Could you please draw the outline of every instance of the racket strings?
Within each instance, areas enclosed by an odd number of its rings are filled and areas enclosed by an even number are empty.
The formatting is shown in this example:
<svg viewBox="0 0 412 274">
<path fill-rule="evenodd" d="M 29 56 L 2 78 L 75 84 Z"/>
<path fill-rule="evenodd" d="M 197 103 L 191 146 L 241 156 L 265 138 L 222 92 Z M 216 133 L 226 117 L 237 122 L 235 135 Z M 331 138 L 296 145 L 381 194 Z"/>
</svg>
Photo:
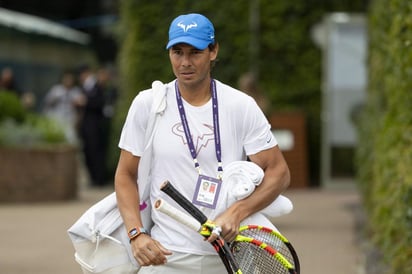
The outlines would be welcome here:
<svg viewBox="0 0 412 274">
<path fill-rule="evenodd" d="M 273 234 L 262 230 L 256 229 L 248 229 L 240 232 L 241 235 L 256 239 L 267 244 L 273 248 L 281 254 L 295 267 L 296 267 L 295 263 L 295 259 L 288 246 L 280 239 Z"/>
<path fill-rule="evenodd" d="M 276 273 L 278 274 L 289 273 L 289 270 L 282 265 L 278 260 L 274 259 L 272 255 L 266 251 L 259 247 L 251 243 L 247 242 L 233 242 L 231 246 L 232 252 L 236 261 L 237 261 L 241 270 L 243 274 L 265 274 Z"/>
</svg>

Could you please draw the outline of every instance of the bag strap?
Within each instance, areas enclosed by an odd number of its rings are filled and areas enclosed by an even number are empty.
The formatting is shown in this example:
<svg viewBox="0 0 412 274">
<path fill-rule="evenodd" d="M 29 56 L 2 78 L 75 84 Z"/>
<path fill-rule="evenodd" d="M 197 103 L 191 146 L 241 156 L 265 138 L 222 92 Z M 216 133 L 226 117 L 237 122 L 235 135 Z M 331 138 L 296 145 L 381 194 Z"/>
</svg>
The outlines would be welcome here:
<svg viewBox="0 0 412 274">
<path fill-rule="evenodd" d="M 145 151 L 151 143 L 154 136 L 158 116 L 161 116 L 166 108 L 166 90 L 167 86 L 160 81 L 156 80 L 152 84 L 153 99 L 145 134 Z"/>
<path fill-rule="evenodd" d="M 150 179 L 151 171 L 152 151 L 152 142 L 156 131 L 158 118 L 162 115 L 167 106 L 166 102 L 167 90 L 168 86 L 164 84 L 160 81 L 157 80 L 152 83 L 153 100 L 146 130 L 145 135 L 144 151 L 142 156 L 140 160 L 138 171 L 138 179 L 140 198 L 141 204 L 148 200 L 149 196 L 150 188 L 148 183 Z"/>
</svg>

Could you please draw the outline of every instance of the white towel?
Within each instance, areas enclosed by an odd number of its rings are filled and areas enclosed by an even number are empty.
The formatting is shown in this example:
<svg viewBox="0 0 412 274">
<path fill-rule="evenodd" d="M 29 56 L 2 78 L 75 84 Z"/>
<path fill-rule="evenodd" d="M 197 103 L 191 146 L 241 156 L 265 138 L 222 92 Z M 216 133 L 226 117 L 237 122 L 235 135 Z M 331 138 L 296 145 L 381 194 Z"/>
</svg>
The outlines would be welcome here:
<svg viewBox="0 0 412 274">
<path fill-rule="evenodd" d="M 223 183 L 223 193 L 227 198 L 226 206 L 228 207 L 236 201 L 248 197 L 262 181 L 264 176 L 264 171 L 255 163 L 248 161 L 235 161 L 224 167 L 222 179 Z M 293 204 L 288 198 L 280 194 L 277 199 L 260 212 L 271 218 L 276 217 L 290 213 L 293 209 Z"/>
<path fill-rule="evenodd" d="M 252 162 L 244 161 L 235 161 L 226 166 L 224 169 L 222 178 L 223 184 L 227 186 L 228 190 L 228 196 L 229 200 L 228 203 L 231 204 L 236 201 L 247 197 L 254 191 L 256 186 L 262 182 L 264 174 L 263 170 L 258 166 Z"/>
</svg>

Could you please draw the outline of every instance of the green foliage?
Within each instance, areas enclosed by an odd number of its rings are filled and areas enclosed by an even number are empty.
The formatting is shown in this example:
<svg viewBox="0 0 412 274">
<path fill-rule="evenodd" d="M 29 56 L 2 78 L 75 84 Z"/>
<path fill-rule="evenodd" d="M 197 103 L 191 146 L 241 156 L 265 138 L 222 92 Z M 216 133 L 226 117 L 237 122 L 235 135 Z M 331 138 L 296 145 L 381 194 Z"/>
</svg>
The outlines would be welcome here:
<svg viewBox="0 0 412 274">
<path fill-rule="evenodd" d="M 46 117 L 32 113 L 28 113 L 21 103 L 17 95 L 13 93 L 0 91 L 0 146 L 40 146 L 52 144 L 59 144 L 67 142 L 64 133 L 64 132 L 60 125 L 54 121 Z"/>
<path fill-rule="evenodd" d="M 20 101 L 18 97 L 15 93 L 8 91 L 0 90 L 0 122 L 6 119 L 7 118 L 11 118 L 18 122 L 22 122 L 25 118 L 26 112 Z"/>
<path fill-rule="evenodd" d="M 369 227 L 375 244 L 382 250 L 385 261 L 390 266 L 390 273 L 412 273 L 412 265 L 410 260 L 412 253 L 412 173 L 410 168 L 412 164 L 412 96 L 411 92 L 412 86 L 411 73 L 412 61 L 411 57 L 412 43 L 412 6 L 409 0 L 393 0 L 389 1 L 375 0 L 371 6 L 369 21 L 370 50 L 369 59 L 369 81 L 368 100 L 364 111 L 360 128 L 360 145 L 357 152 L 358 163 L 361 167 L 358 176 L 370 222 Z"/>
<path fill-rule="evenodd" d="M 6 119 L 0 123 L 0 146 L 15 146 L 24 147 L 43 146 L 55 144 L 63 144 L 67 142 L 63 131 L 59 124 L 48 118 L 30 113 L 24 123 L 19 123 L 12 119 Z"/>
</svg>

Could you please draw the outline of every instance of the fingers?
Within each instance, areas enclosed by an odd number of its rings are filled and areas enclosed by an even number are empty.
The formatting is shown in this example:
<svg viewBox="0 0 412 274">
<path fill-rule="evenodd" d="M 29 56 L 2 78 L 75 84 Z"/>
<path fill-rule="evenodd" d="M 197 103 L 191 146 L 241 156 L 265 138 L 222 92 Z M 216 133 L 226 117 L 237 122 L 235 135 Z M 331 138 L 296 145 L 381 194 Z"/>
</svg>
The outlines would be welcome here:
<svg viewBox="0 0 412 274">
<path fill-rule="evenodd" d="M 167 261 L 167 255 L 171 255 L 172 252 L 163 247 L 158 241 L 154 240 L 148 235 L 144 235 L 137 237 L 139 238 L 132 242 L 133 254 L 138 263 L 142 266 L 157 265 L 165 264 Z"/>
<path fill-rule="evenodd" d="M 224 228 L 222 231 L 221 235 L 226 242 L 230 242 L 234 241 L 239 232 L 238 229 L 238 227 L 232 227 L 228 228 Z"/>
<path fill-rule="evenodd" d="M 222 228 L 219 226 L 217 226 L 213 228 L 212 233 L 213 234 L 218 235 L 216 236 L 220 236 L 222 231 Z"/>
<path fill-rule="evenodd" d="M 238 229 L 234 227 L 231 227 L 223 225 L 222 227 L 217 225 L 212 231 L 211 235 L 207 238 L 208 243 L 209 242 L 212 242 L 216 240 L 218 237 L 222 237 L 226 242 L 230 242 L 235 240 L 235 239 L 238 234 Z"/>
<path fill-rule="evenodd" d="M 212 242 L 216 240 L 217 238 L 221 236 L 222 228 L 219 226 L 215 226 L 212 231 L 211 234 L 207 239 L 208 242 Z"/>
<path fill-rule="evenodd" d="M 226 242 L 233 242 L 238 234 L 238 230 L 234 231 L 230 233 L 229 233 L 224 236 L 223 237 Z"/>
</svg>

